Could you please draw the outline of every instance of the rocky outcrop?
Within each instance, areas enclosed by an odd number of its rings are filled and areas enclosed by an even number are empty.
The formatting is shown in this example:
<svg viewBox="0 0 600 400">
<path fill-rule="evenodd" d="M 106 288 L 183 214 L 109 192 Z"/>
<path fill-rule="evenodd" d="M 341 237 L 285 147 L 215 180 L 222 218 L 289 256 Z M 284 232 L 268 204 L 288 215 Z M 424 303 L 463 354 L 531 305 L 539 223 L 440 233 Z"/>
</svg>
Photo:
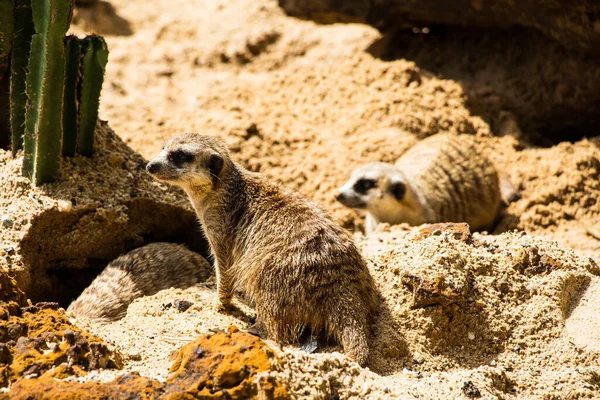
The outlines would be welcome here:
<svg viewBox="0 0 600 400">
<path fill-rule="evenodd" d="M 276 355 L 261 339 L 250 334 L 241 332 L 236 327 L 231 327 L 227 330 L 203 336 L 183 347 L 179 352 L 171 368 L 171 374 L 166 383 L 162 383 L 134 374 L 125 374 L 108 383 L 90 382 L 81 383 L 61 381 L 44 376 L 40 379 L 23 379 L 12 386 L 10 393 L 12 399 L 119 399 L 124 398 L 177 400 L 178 399 L 286 399 L 290 398 L 285 386 L 274 378 L 261 373 L 280 370 L 280 364 Z"/>
<path fill-rule="evenodd" d="M 537 0 L 517 1 L 497 0 L 484 2 L 480 0 L 424 1 L 390 0 L 352 0 L 348 1 L 326 0 L 279 0 L 279 3 L 288 14 L 308 17 L 320 21 L 329 21 L 344 18 L 354 18 L 366 22 L 379 28 L 398 27 L 411 28 L 416 25 L 433 24 L 506 28 L 517 26 L 537 29 L 568 47 L 583 49 L 600 54 L 600 3 L 596 1 L 577 0 L 573 1 L 559 1 Z"/>
</svg>

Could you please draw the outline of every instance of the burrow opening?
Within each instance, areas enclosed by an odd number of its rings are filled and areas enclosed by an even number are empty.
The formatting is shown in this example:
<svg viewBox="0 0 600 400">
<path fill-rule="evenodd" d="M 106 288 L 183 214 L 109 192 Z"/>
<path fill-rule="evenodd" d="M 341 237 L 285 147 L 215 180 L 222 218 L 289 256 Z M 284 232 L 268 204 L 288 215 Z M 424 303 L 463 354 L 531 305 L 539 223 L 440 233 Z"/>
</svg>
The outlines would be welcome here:
<svg viewBox="0 0 600 400">
<path fill-rule="evenodd" d="M 404 29 L 391 30 L 367 50 L 374 56 L 386 61 L 401 59 L 412 61 L 426 74 L 430 73 L 440 78 L 453 80 L 460 83 L 467 98 L 466 105 L 473 115 L 481 116 L 489 125 L 496 136 L 512 135 L 529 144 L 541 147 L 549 147 L 562 142 L 573 142 L 597 136 L 600 131 L 600 71 L 597 57 L 567 48 L 533 29 L 515 27 L 508 29 L 428 25 L 414 27 L 412 31 Z"/>
<path fill-rule="evenodd" d="M 67 213 L 56 210 L 48 210 L 35 218 L 27 235 L 21 242 L 21 256 L 29 275 L 24 288 L 27 295 L 33 302 L 44 301 L 56 302 L 66 308 L 94 279 L 110 261 L 131 250 L 153 242 L 163 242 L 182 243 L 208 259 L 209 247 L 193 212 L 184 208 L 139 197 L 126 203 L 120 207 L 108 209 L 98 208 L 82 209 Z"/>
</svg>

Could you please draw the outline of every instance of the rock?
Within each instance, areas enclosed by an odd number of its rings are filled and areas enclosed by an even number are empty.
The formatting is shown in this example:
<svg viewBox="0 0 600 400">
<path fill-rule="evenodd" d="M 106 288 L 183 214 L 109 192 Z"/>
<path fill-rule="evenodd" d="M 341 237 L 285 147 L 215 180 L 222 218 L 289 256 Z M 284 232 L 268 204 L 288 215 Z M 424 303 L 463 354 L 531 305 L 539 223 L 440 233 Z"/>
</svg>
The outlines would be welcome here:
<svg viewBox="0 0 600 400">
<path fill-rule="evenodd" d="M 406 272 L 402 277 L 402 283 L 409 287 L 413 293 L 413 301 L 412 308 L 419 308 L 436 305 L 446 306 L 464 300 L 465 295 L 468 291 L 468 286 L 465 279 L 459 286 L 452 285 L 446 275 L 442 274 L 437 274 L 433 276 L 414 275 Z"/>
<path fill-rule="evenodd" d="M 167 380 L 165 399 L 181 398 L 184 392 L 195 398 L 221 398 L 221 391 L 227 392 L 227 397 L 236 399 L 253 398 L 258 395 L 256 376 L 261 372 L 280 369 L 279 360 L 272 350 L 270 350 L 262 340 L 251 334 L 240 332 L 236 327 L 230 327 L 227 331 L 201 337 L 183 347 L 180 351 L 170 369 L 171 374 Z M 275 398 L 284 398 L 288 397 L 286 388 L 280 384 L 276 384 Z"/>
<path fill-rule="evenodd" d="M 425 239 L 431 236 L 448 235 L 454 238 L 454 239 L 469 243 L 471 239 L 471 232 L 467 223 L 437 223 L 433 224 L 427 224 L 418 229 L 416 233 L 411 235 L 411 238 L 416 241 Z"/>
<path fill-rule="evenodd" d="M 58 200 L 57 205 L 59 211 L 62 212 L 69 212 L 72 210 L 73 206 L 72 202 L 69 200 Z"/>
<path fill-rule="evenodd" d="M 465 395 L 470 398 L 477 398 L 481 397 L 481 393 L 479 389 L 474 385 L 472 381 L 468 380 L 469 381 L 465 381 L 463 385 L 462 390 Z"/>
<path fill-rule="evenodd" d="M 73 399 L 127 398 L 143 400 L 155 399 L 158 398 L 160 392 L 158 389 L 161 384 L 148 378 L 140 376 L 134 373 L 124 375 L 109 383 L 89 382 L 84 383 L 60 381 L 48 376 L 43 376 L 39 379 L 23 379 L 12 385 L 10 393 L 10 398 L 15 400 L 38 399 L 68 400 Z"/>
<path fill-rule="evenodd" d="M 13 222 L 9 216 L 7 215 L 2 215 L 1 219 L 0 220 L 1 225 L 6 228 L 9 228 L 13 226 Z"/>
<path fill-rule="evenodd" d="M 49 398 L 58 400 L 78 398 L 112 398 L 163 399 L 167 400 L 199 398 L 206 399 L 246 399 L 250 398 L 269 399 L 286 399 L 290 398 L 286 387 L 273 376 L 258 375 L 263 372 L 280 370 L 279 360 L 274 353 L 263 341 L 252 335 L 241 332 L 232 326 L 229 330 L 203 336 L 183 347 L 179 352 L 171 368 L 171 374 L 165 383 L 143 377 L 135 373 L 123 375 L 108 383 L 90 382 L 85 383 L 60 381 L 46 374 L 37 379 L 23 379 L 13 384 L 10 391 L 11 399 Z M 94 353 L 103 353 L 102 347 L 91 342 L 90 347 Z"/>
<path fill-rule="evenodd" d="M 451 0 L 444 3 L 444 7 L 440 7 L 439 3 L 434 1 L 418 2 L 403 0 L 381 0 L 377 1 L 361 0 L 338 1 L 332 0 L 279 0 L 280 6 L 290 15 L 309 17 L 320 22 L 330 22 L 338 20 L 354 20 L 363 21 L 381 29 L 396 28 L 411 29 L 415 26 L 434 24 L 465 26 L 508 28 L 516 25 L 538 30 L 569 48 L 582 49 L 598 54 L 600 50 L 600 3 L 583 0 L 565 1 L 549 1 L 529 0 L 517 2 L 509 2 L 498 0 L 486 1 Z"/>
<path fill-rule="evenodd" d="M 312 337 L 304 343 L 301 347 L 302 350 L 308 353 L 314 353 L 318 348 L 318 340 L 314 337 Z"/>
<path fill-rule="evenodd" d="M 173 301 L 173 306 L 178 310 L 181 312 L 184 312 L 188 310 L 194 303 L 186 300 L 177 299 Z"/>
<path fill-rule="evenodd" d="M 79 329 L 71 324 L 63 312 L 58 310 L 58 303 L 39 303 L 35 306 L 25 307 L 20 308 L 16 302 L 0 303 L 0 314 L 6 316 L 0 320 L 0 341 L 7 343 L 0 348 L 0 386 L 9 382 L 14 382 L 25 376 L 39 376 L 49 372 L 52 376 L 61 377 L 83 374 L 87 371 L 102 368 L 122 368 L 122 362 L 119 354 L 108 349 L 100 339 Z M 16 344 L 10 346 L 10 341 Z"/>
</svg>

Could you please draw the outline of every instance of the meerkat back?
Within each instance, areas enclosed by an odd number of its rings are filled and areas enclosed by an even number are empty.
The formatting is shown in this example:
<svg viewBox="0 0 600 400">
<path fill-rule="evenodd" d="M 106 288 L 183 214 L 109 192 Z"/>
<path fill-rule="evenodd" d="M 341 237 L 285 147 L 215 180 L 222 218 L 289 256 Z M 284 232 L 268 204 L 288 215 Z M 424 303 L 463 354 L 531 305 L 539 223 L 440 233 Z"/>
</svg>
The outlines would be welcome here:
<svg viewBox="0 0 600 400">
<path fill-rule="evenodd" d="M 494 222 L 499 211 L 501 199 L 498 173 L 490 160 L 479 152 L 472 137 L 467 135 L 436 134 L 418 143 L 401 156 L 395 165 L 403 174 L 429 215 L 430 222 L 467 222 L 473 230 L 489 229 Z"/>
<path fill-rule="evenodd" d="M 182 245 L 171 243 L 156 242 L 135 249 L 113 260 L 107 266 L 66 310 L 77 317 L 101 320 L 116 320 L 125 316 L 129 305 L 137 298 L 154 294 L 161 290 L 172 287 L 179 288 L 186 288 L 205 280 L 210 276 L 212 268 L 206 259 Z"/>
</svg>

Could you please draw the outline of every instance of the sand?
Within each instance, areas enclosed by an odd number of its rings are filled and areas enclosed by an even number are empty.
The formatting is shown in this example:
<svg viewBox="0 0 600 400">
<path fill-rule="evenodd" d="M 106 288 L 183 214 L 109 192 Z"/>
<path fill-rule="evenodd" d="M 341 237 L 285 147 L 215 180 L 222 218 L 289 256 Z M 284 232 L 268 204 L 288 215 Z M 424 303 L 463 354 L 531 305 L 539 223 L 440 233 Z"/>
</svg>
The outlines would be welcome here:
<svg viewBox="0 0 600 400">
<path fill-rule="evenodd" d="M 156 0 L 150 5 L 139 0 L 113 0 L 76 12 L 72 32 L 94 30 L 105 35 L 111 52 L 103 91 L 100 115 L 128 145 L 147 159 L 157 154 L 166 139 L 191 130 L 222 137 L 230 147 L 234 158 L 249 169 L 260 172 L 322 204 L 343 226 L 354 231 L 384 300 L 373 341 L 373 354 L 367 370 L 347 361 L 334 344 L 309 355 L 293 346 L 282 349 L 269 342 L 281 355 L 284 367 L 279 374 L 296 398 L 524 398 L 594 398 L 600 390 L 600 376 L 598 324 L 600 237 L 600 139 L 596 137 L 535 147 L 540 132 L 530 131 L 506 111 L 492 124 L 474 112 L 468 90 L 460 80 L 445 79 L 416 61 L 425 58 L 382 60 L 370 46 L 382 37 L 374 28 L 354 23 L 323 25 L 286 16 L 273 0 L 198 1 Z M 354 168 L 368 161 L 394 161 L 416 141 L 440 132 L 474 135 L 483 150 L 518 189 L 522 198 L 508 206 L 507 215 L 493 235 L 475 233 L 468 243 L 443 233 L 417 241 L 408 227 L 382 227 L 367 239 L 360 234 L 364 217 L 337 204 L 332 197 Z M 124 319 L 108 324 L 76 321 L 119 349 L 126 357 L 126 369 L 164 380 L 174 351 L 200 334 L 234 325 L 244 330 L 247 321 L 214 312 L 210 305 L 215 294 L 214 281 L 184 290 L 171 289 L 134 301 Z M 500 91 L 490 78 L 482 88 L 488 101 Z M 183 313 L 170 306 L 177 298 L 195 303 Z M 448 65 L 464 66 L 465 60 L 448 57 Z M 442 295 L 430 288 L 443 281 Z"/>
</svg>

